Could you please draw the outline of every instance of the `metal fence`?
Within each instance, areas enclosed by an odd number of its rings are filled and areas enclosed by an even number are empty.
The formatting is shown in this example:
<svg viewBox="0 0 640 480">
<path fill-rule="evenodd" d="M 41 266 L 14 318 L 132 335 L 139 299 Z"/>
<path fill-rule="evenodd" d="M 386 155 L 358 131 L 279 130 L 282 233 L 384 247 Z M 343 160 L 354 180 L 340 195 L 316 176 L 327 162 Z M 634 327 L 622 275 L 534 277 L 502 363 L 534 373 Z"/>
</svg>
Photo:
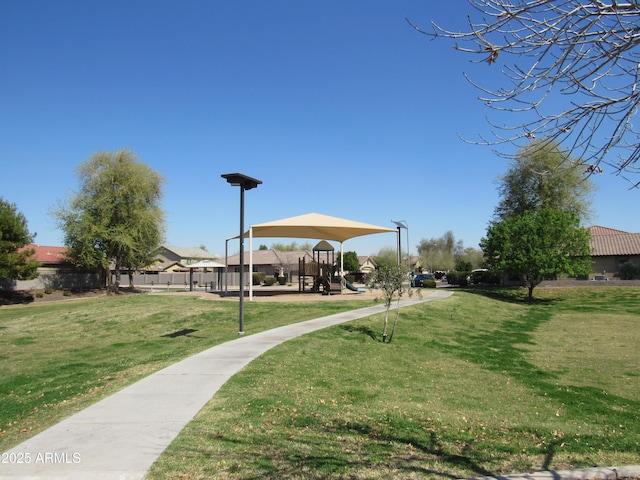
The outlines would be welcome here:
<svg viewBox="0 0 640 480">
<path fill-rule="evenodd" d="M 220 291 L 224 290 L 226 285 L 232 288 L 238 288 L 239 284 L 239 272 L 230 272 L 226 274 L 223 271 L 210 273 L 194 272 L 192 275 L 188 272 L 162 272 L 155 274 L 133 274 L 133 286 L 146 289 L 183 289 L 187 290 L 196 289 L 201 289 L 209 291 Z M 131 286 L 129 282 L 129 277 L 126 273 L 121 276 L 120 286 L 125 287 Z M 249 278 L 245 275 L 245 285 L 248 285 Z M 193 287 L 190 286 L 192 280 L 193 282 Z"/>
<path fill-rule="evenodd" d="M 226 274 L 221 271 L 212 273 L 194 272 L 191 276 L 190 272 L 162 272 L 155 274 L 133 274 L 133 285 L 131 285 L 129 276 L 126 272 L 121 273 L 120 287 L 126 287 L 132 286 L 148 290 L 155 289 L 183 289 L 187 290 L 196 289 L 211 291 L 222 291 L 226 288 L 239 288 L 239 272 L 230 272 Z M 12 282 L 7 281 L 0 285 L 0 290 L 8 290 L 13 289 L 26 290 L 51 288 L 56 290 L 69 289 L 92 289 L 101 288 L 105 286 L 101 280 L 100 275 L 96 273 L 80 273 L 64 271 L 52 273 L 42 273 L 34 280 Z M 245 274 L 244 281 L 246 287 L 252 276 Z M 112 275 L 112 280 L 115 281 L 115 275 Z"/>
</svg>

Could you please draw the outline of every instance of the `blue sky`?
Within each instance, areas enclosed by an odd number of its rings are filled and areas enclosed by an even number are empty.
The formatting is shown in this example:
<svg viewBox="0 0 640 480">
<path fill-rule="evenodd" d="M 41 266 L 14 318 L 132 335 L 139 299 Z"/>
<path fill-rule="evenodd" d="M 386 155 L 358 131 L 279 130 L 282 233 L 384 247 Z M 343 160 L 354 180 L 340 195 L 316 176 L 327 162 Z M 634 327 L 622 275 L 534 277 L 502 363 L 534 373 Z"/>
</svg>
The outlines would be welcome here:
<svg viewBox="0 0 640 480">
<path fill-rule="evenodd" d="M 166 179 L 163 203 L 167 221 L 166 245 L 205 246 L 211 253 L 224 254 L 225 239 L 238 233 L 239 193 L 219 175 L 238 171 L 264 181 L 258 188 L 245 193 L 245 225 L 314 212 L 394 228 L 390 220 L 406 220 L 412 249 L 423 238 L 438 237 L 450 229 L 467 246 L 477 247 L 497 203 L 496 178 L 508 165 L 489 148 L 465 143 L 459 137 L 475 138 L 490 131 L 485 117 L 492 114 L 477 99 L 479 93 L 462 77 L 464 72 L 492 87 L 504 82 L 499 65 L 477 64 L 446 42 L 432 42 L 406 24 L 405 18 L 426 27 L 431 19 L 452 28 L 464 28 L 469 8 L 466 2 L 433 2 L 426 0 L 329 0 L 320 2 L 285 0 L 184 1 L 146 0 L 97 2 L 32 0 L 0 3 L 0 38 L 2 65 L 0 80 L 0 158 L 2 177 L 0 195 L 23 212 L 39 245 L 61 245 L 63 237 L 49 213 L 77 187 L 76 167 L 95 153 L 127 148 Z M 593 180 L 600 186 L 595 195 L 593 224 L 639 232 L 636 210 L 640 193 L 607 171 Z M 381 247 L 395 247 L 395 235 L 379 234 L 348 240 L 343 247 L 360 255 L 375 254 Z M 254 245 L 296 240 L 256 239 Z"/>
</svg>

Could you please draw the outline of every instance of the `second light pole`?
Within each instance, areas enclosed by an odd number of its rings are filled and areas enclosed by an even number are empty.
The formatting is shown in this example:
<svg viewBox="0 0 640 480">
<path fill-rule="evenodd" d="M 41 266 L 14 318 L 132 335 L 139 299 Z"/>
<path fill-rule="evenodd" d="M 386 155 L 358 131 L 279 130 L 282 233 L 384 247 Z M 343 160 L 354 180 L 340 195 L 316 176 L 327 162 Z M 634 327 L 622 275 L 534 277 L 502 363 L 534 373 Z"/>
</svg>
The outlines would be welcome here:
<svg viewBox="0 0 640 480">
<path fill-rule="evenodd" d="M 391 220 L 397 227 L 399 236 L 398 239 L 398 243 L 400 246 L 400 229 L 402 228 L 406 229 L 407 233 L 406 232 L 407 238 L 407 267 L 410 271 L 411 267 L 410 265 L 411 263 L 410 259 L 409 242 L 409 235 L 408 230 L 409 232 L 408 224 L 405 220 L 401 220 L 397 221 Z M 399 254 L 399 265 L 400 263 L 400 248 L 398 248 Z"/>
<path fill-rule="evenodd" d="M 240 234 L 239 239 L 240 245 L 240 249 L 239 304 L 239 335 L 244 334 L 244 191 L 257 187 L 262 181 L 256 179 L 239 173 L 222 174 L 221 177 L 226 179 L 229 184 L 240 187 Z"/>
</svg>

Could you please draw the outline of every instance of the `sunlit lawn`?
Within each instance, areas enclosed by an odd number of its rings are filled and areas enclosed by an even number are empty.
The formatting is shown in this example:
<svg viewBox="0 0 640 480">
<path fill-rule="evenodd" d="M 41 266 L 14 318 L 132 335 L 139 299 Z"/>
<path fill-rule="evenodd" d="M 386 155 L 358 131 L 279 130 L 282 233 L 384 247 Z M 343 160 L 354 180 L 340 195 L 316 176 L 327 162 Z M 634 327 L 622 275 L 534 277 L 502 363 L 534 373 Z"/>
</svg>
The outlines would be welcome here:
<svg viewBox="0 0 640 480">
<path fill-rule="evenodd" d="M 453 478 L 548 469 L 640 463 L 640 288 L 536 289 L 538 300 L 532 305 L 523 302 L 522 290 L 458 290 L 452 298 L 403 309 L 393 344 L 381 344 L 382 316 L 359 320 L 294 339 L 264 354 L 227 383 L 165 452 L 148 477 L 153 479 L 228 478 Z M 0 451 L 142 377 L 184 357 L 237 337 L 237 303 L 171 296 L 142 295 L 57 304 L 0 309 Z M 248 333 L 372 304 L 359 301 L 300 303 L 245 303 L 245 325 Z"/>
<path fill-rule="evenodd" d="M 0 308 L 0 451 L 3 451 L 58 421 L 137 380 L 172 363 L 214 345 L 237 338 L 238 324 L 238 302 L 206 301 L 191 297 L 152 295 L 121 296 L 62 303 Z M 245 306 L 245 327 L 247 335 L 278 326 L 373 304 L 360 300 L 287 304 L 247 302 Z"/>
<path fill-rule="evenodd" d="M 531 305 L 522 301 L 523 291 L 459 291 L 451 298 L 404 309 L 393 344 L 380 344 L 382 316 L 355 321 L 298 338 L 272 349 L 230 380 L 213 398 L 161 457 L 148 478 L 156 479 L 261 478 L 458 478 L 539 470 L 640 463 L 640 289 L 634 288 L 537 289 L 538 301 Z"/>
</svg>

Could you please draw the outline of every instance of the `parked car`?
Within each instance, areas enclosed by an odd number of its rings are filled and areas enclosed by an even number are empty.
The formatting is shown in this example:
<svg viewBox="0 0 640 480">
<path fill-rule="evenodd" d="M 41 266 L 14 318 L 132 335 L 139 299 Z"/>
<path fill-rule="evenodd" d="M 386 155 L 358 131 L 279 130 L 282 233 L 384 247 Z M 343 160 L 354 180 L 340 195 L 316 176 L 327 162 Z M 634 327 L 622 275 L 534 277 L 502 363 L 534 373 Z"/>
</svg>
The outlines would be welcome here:
<svg viewBox="0 0 640 480">
<path fill-rule="evenodd" d="M 484 276 L 488 269 L 474 269 L 471 273 L 467 278 L 467 281 L 472 284 L 476 284 L 481 283 Z"/>
<path fill-rule="evenodd" d="M 434 280 L 435 282 L 435 278 L 433 274 L 418 274 L 412 279 L 411 283 L 411 287 L 422 287 L 423 285 L 423 281 L 428 280 Z"/>
</svg>

